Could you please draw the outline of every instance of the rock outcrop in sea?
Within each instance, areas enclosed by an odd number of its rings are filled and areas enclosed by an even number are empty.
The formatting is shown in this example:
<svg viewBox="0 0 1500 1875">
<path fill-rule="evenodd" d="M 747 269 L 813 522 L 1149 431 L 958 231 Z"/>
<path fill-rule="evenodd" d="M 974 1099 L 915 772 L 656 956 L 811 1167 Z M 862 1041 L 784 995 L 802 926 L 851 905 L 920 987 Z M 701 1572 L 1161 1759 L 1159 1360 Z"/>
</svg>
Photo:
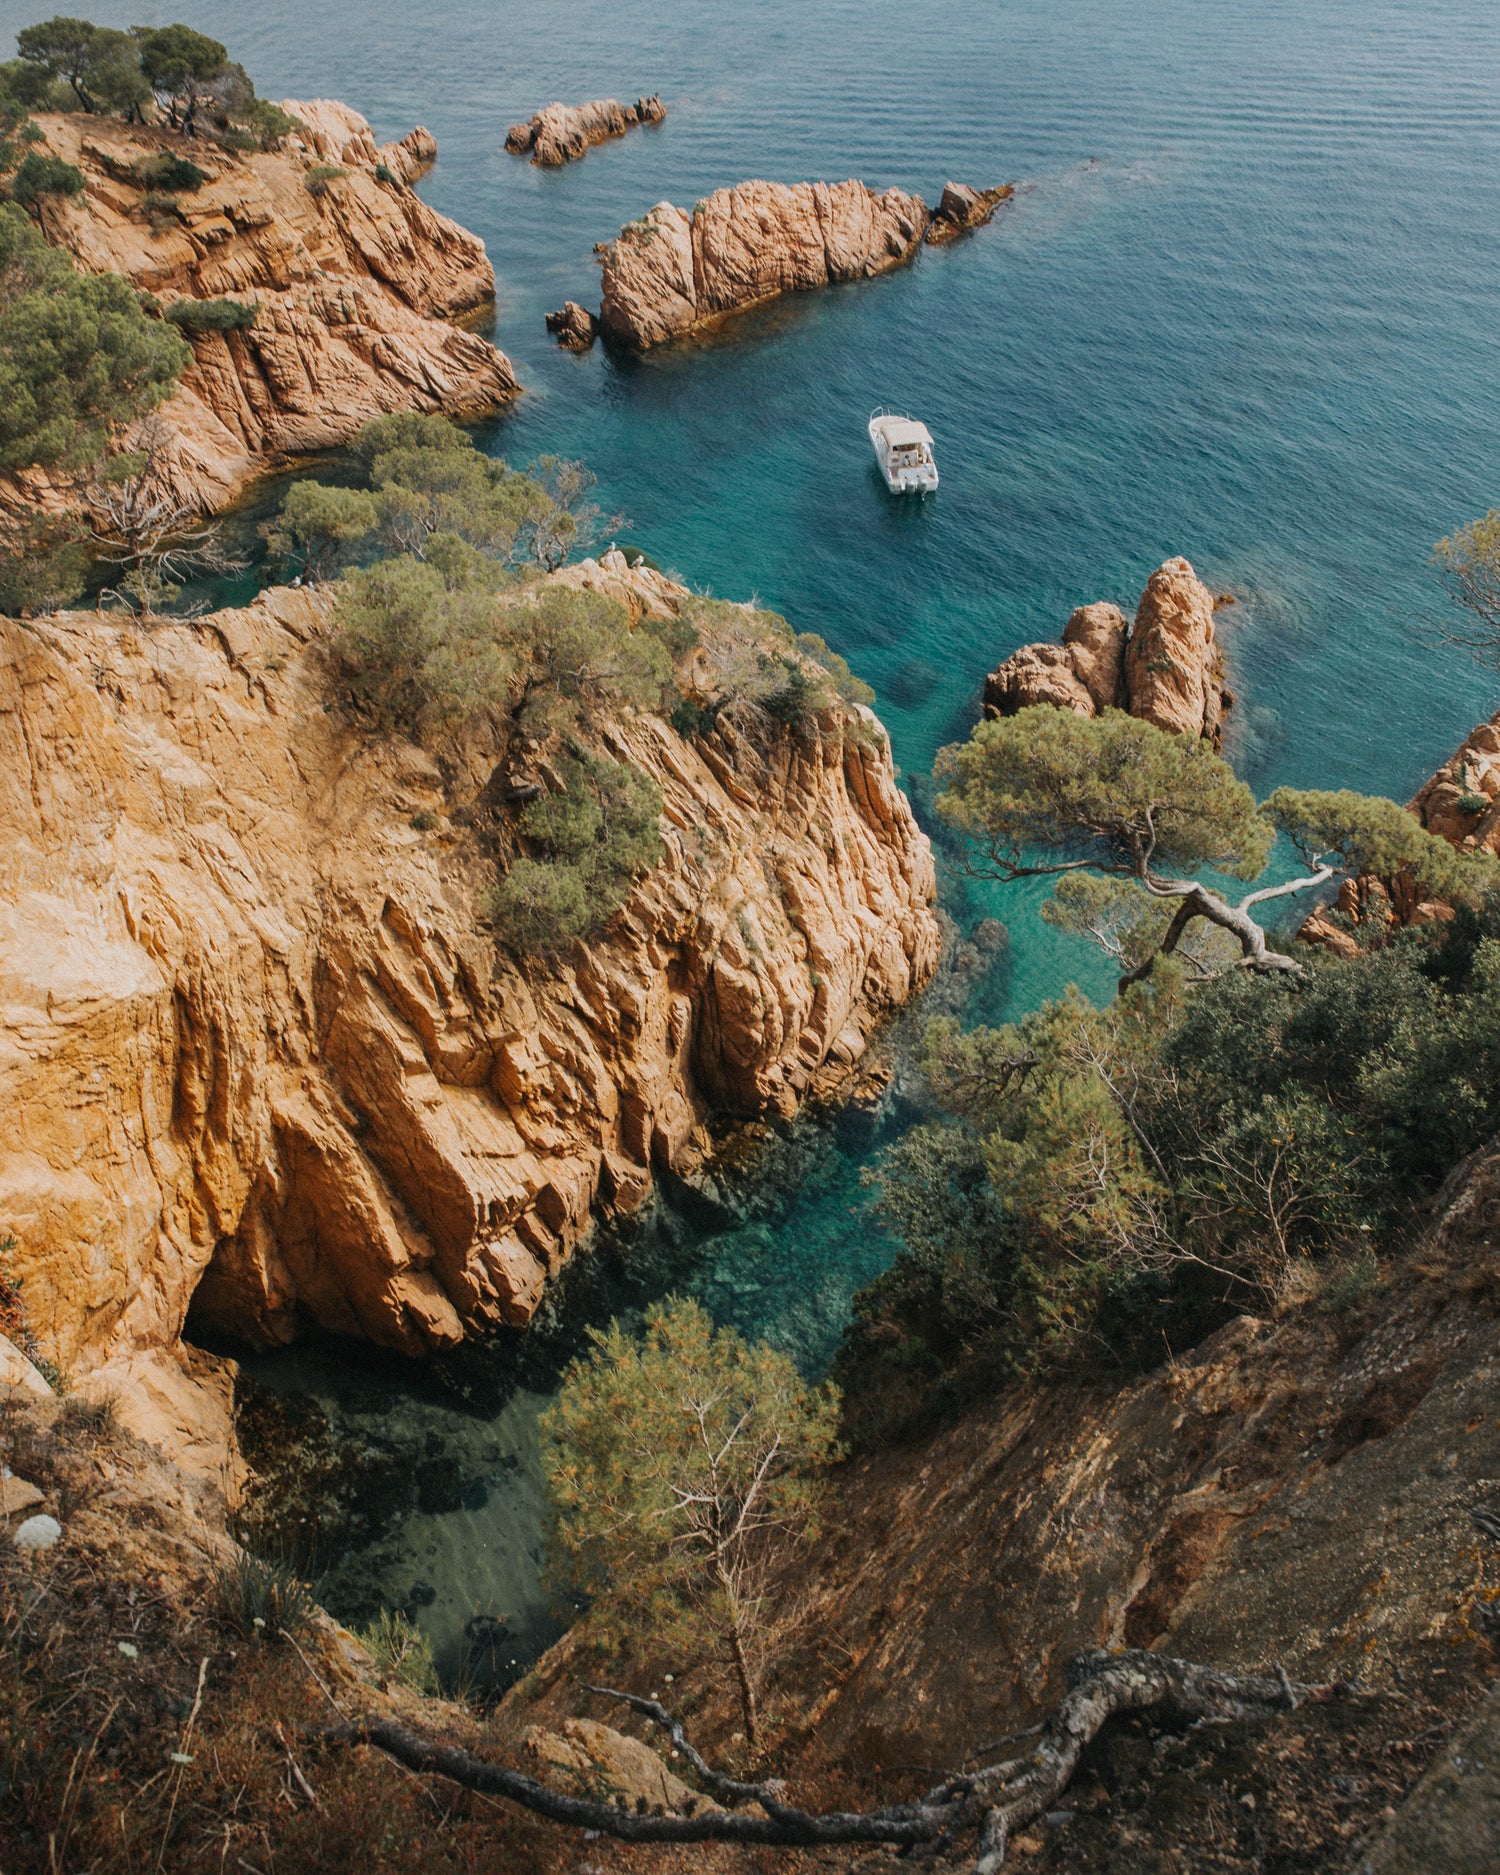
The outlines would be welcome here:
<svg viewBox="0 0 1500 1875">
<path fill-rule="evenodd" d="M 929 220 L 923 199 L 894 188 L 878 193 L 856 180 L 836 184 L 751 181 L 713 192 L 689 213 L 664 200 L 596 250 L 603 264 L 602 332 L 612 343 L 640 351 L 705 326 L 727 314 L 784 294 L 877 275 L 910 262 L 919 248 Z"/>
<path fill-rule="evenodd" d="M 802 733 L 747 740 L 724 715 L 711 734 L 686 739 L 653 714 L 626 714 L 604 730 L 607 752 L 652 774 L 663 793 L 665 854 L 601 937 L 548 961 L 501 951 L 484 915 L 519 758 L 498 730 L 475 735 L 452 774 L 414 744 L 370 738 L 329 705 L 326 590 L 274 588 L 245 608 L 143 630 L 115 613 L 0 621 L 0 1027 L 0 1096 L 11 1119 L 0 1147 L 0 1235 L 12 1235 L 30 1317 L 65 1370 L 156 1402 L 156 1436 L 224 1442 L 222 1380 L 178 1342 L 190 1303 L 206 1325 L 266 1344 L 289 1338 L 299 1307 L 329 1328 L 413 1353 L 454 1343 L 475 1327 L 525 1321 L 599 1205 L 625 1211 L 641 1204 L 661 1168 L 688 1175 L 712 1149 L 711 1120 L 793 1112 L 808 1091 L 835 1084 L 862 1056 L 870 1030 L 932 974 L 938 949 L 932 856 L 896 783 L 888 741 L 867 709 L 836 703 Z M 686 591 L 615 552 L 554 576 L 658 614 L 678 607 Z"/>
<path fill-rule="evenodd" d="M 576 302 L 570 300 L 560 309 L 545 315 L 546 328 L 556 339 L 559 347 L 580 352 L 591 350 L 597 336 L 598 322 L 594 315 Z"/>
<path fill-rule="evenodd" d="M 277 150 L 235 155 L 164 129 L 82 114 L 40 115 L 46 152 L 81 169 L 86 187 L 77 197 L 44 196 L 40 209 L 45 235 L 86 270 L 119 272 L 163 303 L 226 298 L 257 308 L 253 323 L 241 330 L 192 332 L 193 360 L 161 413 L 171 435 L 170 466 L 173 495 L 207 510 L 223 506 L 257 475 L 290 458 L 344 443 L 371 417 L 395 411 L 478 413 L 514 398 L 520 390 L 508 360 L 490 342 L 450 321 L 493 300 L 494 272 L 479 239 L 429 207 L 408 186 L 436 153 L 432 136 L 420 128 L 399 142 L 377 147 L 366 120 L 341 103 L 287 101 L 285 107 L 307 127 Z M 164 188 L 154 178 L 164 157 L 182 159 L 204 174 L 201 184 Z M 47 497 L 46 479 L 36 474 L 9 483 L 9 505 Z"/>
<path fill-rule="evenodd" d="M 991 220 L 997 207 L 1014 196 L 1014 184 L 981 191 L 965 184 L 948 181 L 924 236 L 926 244 L 933 246 L 945 245 Z"/>
<path fill-rule="evenodd" d="M 583 156 L 590 148 L 625 134 L 634 127 L 661 123 L 668 113 L 660 97 L 654 94 L 627 105 L 614 99 L 596 100 L 572 107 L 555 101 L 536 113 L 530 120 L 510 126 L 504 147 L 514 154 L 528 154 L 536 166 L 559 166 Z"/>
<path fill-rule="evenodd" d="M 1116 605 L 1101 601 L 1075 609 L 1064 628 L 1061 644 L 1039 643 L 1023 646 L 989 675 L 984 688 L 984 710 L 987 717 L 1008 716 L 1027 706 L 1046 703 L 1090 717 L 1107 708 L 1119 708 L 1166 731 L 1209 738 L 1217 748 L 1232 695 L 1225 686 L 1222 655 L 1214 628 L 1215 600 L 1185 557 L 1169 559 L 1150 576 L 1132 623 Z"/>
</svg>

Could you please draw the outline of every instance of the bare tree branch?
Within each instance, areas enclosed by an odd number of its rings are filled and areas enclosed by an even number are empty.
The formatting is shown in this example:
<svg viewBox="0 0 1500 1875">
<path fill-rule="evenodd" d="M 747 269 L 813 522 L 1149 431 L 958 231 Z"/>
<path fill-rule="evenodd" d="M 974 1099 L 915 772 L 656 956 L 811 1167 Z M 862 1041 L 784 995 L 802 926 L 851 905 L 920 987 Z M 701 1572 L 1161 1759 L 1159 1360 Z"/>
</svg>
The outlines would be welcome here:
<svg viewBox="0 0 1500 1875">
<path fill-rule="evenodd" d="M 1351 1690 L 1341 1683 L 1298 1685 L 1278 1666 L 1271 1675 L 1240 1675 L 1140 1650 L 1093 1651 L 1078 1658 L 1068 1672 L 1069 1692 L 1029 1752 L 970 1774 L 950 1776 L 918 1801 L 865 1812 L 810 1812 L 785 1802 L 780 1785 L 736 1780 L 716 1770 L 689 1741 L 681 1724 L 656 1701 L 598 1686 L 588 1690 L 628 1705 L 667 1733 L 711 1794 L 729 1805 L 758 1804 L 760 1816 L 725 1808 L 648 1814 L 561 1793 L 533 1778 L 431 1739 L 391 1718 L 369 1718 L 318 1733 L 327 1744 L 372 1744 L 412 1771 L 437 1773 L 470 1790 L 504 1797 L 558 1822 L 635 1842 L 734 1842 L 793 1847 L 865 1842 L 912 1848 L 951 1842 L 972 1831 L 979 1836 L 975 1875 L 998 1875 L 1014 1834 L 1052 1805 L 1070 1781 L 1086 1747 L 1111 1718 L 1127 1712 L 1162 1711 L 1187 1720 L 1264 1720 L 1311 1699 L 1330 1699 Z"/>
</svg>

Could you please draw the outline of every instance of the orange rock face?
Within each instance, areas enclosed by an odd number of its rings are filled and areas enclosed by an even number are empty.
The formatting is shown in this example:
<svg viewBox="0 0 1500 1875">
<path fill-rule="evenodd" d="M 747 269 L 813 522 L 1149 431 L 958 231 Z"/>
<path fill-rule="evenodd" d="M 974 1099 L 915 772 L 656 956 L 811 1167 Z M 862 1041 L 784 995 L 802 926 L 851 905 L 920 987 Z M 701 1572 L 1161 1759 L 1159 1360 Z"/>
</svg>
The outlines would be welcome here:
<svg viewBox="0 0 1500 1875">
<path fill-rule="evenodd" d="M 602 329 L 616 343 L 643 350 L 735 311 L 786 292 L 809 290 L 832 282 L 872 277 L 912 260 L 929 220 L 922 199 L 891 188 L 879 195 L 857 181 L 787 185 L 754 180 L 711 194 L 689 214 L 664 201 L 597 250 L 603 262 Z"/>
<path fill-rule="evenodd" d="M 514 154 L 529 154 L 534 166 L 559 166 L 584 155 L 589 148 L 623 135 L 636 126 L 662 123 L 668 112 L 660 97 L 653 94 L 627 106 L 614 99 L 592 101 L 575 107 L 553 102 L 525 122 L 510 126 L 504 146 Z"/>
<path fill-rule="evenodd" d="M 1425 828 L 1465 852 L 1500 854 L 1500 712 L 1493 718 L 1475 728 L 1453 756 L 1414 797 L 1409 806 Z"/>
<path fill-rule="evenodd" d="M 1217 746 L 1229 701 L 1214 625 L 1214 599 L 1186 559 L 1170 559 L 1150 577 L 1132 626 L 1118 607 L 1103 601 L 1075 609 L 1064 629 L 1062 645 L 1042 643 L 1022 647 L 989 675 L 983 696 L 986 716 L 1003 716 L 1042 702 L 1091 716 L 1106 708 L 1120 708 L 1169 732 L 1208 738 Z"/>
<path fill-rule="evenodd" d="M 1215 637 L 1213 597 L 1185 558 L 1169 559 L 1150 577 L 1139 604 L 1125 654 L 1125 685 L 1131 713 L 1169 732 L 1220 740 L 1222 697 Z"/>
<path fill-rule="evenodd" d="M 237 156 L 166 131 L 81 115 L 41 116 L 48 151 L 81 168 L 87 183 L 81 196 L 45 200 L 45 234 L 86 269 L 116 271 L 161 299 L 230 297 L 260 307 L 248 330 L 193 338 L 194 360 L 161 412 L 172 432 L 175 493 L 207 509 L 221 506 L 258 474 L 289 458 L 341 444 L 372 416 L 402 410 L 474 414 L 515 397 L 519 388 L 507 359 L 487 341 L 448 322 L 493 298 L 494 273 L 479 239 L 428 207 L 404 185 L 430 161 L 436 146 L 425 130 L 378 148 L 364 119 L 344 105 L 322 100 L 286 104 L 309 128 L 279 151 Z M 148 207 L 137 168 L 165 150 L 187 158 L 208 173 L 204 185 Z M 308 173 L 318 166 L 342 168 L 345 174 L 321 181 Z M 377 163 L 402 182 L 376 180 Z M 40 494 L 40 481 L 20 492 Z"/>
<path fill-rule="evenodd" d="M 728 726 L 689 742 L 652 715 L 626 716 L 606 731 L 607 748 L 653 773 L 664 792 L 666 854 L 600 939 L 547 964 L 500 950 L 481 910 L 496 873 L 474 825 L 491 815 L 500 747 L 477 740 L 456 783 L 412 744 L 370 741 L 325 709 L 327 596 L 276 588 L 248 608 L 140 632 L 114 615 L 62 614 L 27 626 L 0 620 L 0 978 L 4 978 L 0 1086 L 10 1122 L 0 1143 L 0 1232 L 12 1234 L 33 1326 L 67 1370 L 123 1372 L 152 1354 L 169 1364 L 191 1300 L 206 1321 L 263 1343 L 289 1338 L 298 1302 L 327 1326 L 412 1353 L 454 1342 L 472 1327 L 525 1320 L 598 1206 L 638 1206 L 661 1166 L 689 1172 L 709 1148 L 709 1117 L 791 1112 L 807 1090 L 849 1070 L 875 1023 L 929 977 L 938 948 L 931 855 L 895 782 L 888 744 L 868 713 L 838 704 L 808 734 L 751 747 Z M 560 577 L 632 599 L 636 613 L 675 606 L 683 590 L 610 554 Z M 159 1413 L 191 1418 L 158 1361 Z"/>
</svg>

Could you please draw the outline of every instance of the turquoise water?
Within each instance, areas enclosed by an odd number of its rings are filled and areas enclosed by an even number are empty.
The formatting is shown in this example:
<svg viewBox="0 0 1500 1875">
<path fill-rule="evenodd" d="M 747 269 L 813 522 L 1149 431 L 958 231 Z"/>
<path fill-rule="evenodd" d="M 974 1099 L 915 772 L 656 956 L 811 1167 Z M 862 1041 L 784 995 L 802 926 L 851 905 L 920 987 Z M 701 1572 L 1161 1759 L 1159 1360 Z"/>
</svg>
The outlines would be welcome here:
<svg viewBox="0 0 1500 1875">
<path fill-rule="evenodd" d="M 1433 540 L 1496 499 L 1500 464 L 1500 14 L 1475 0 L 970 0 L 926 10 L 882 0 L 541 5 L 259 0 L 254 8 L 181 0 L 162 11 L 225 37 L 268 95 L 341 95 L 387 136 L 425 121 L 443 152 L 423 192 L 485 237 L 500 279 L 497 335 L 528 393 L 484 438 L 518 462 L 549 449 L 587 457 L 633 540 L 694 583 L 762 599 L 826 638 L 872 682 L 918 805 L 934 751 L 972 721 L 982 675 L 1020 641 L 1054 635 L 1073 604 L 1102 596 L 1132 603 L 1151 567 L 1178 552 L 1242 602 L 1221 615 L 1240 703 L 1230 750 L 1257 790 L 1284 780 L 1406 794 L 1495 703 L 1493 677 L 1421 647 L 1412 626 L 1441 603 L 1427 562 Z M 716 338 L 628 363 L 555 351 L 540 320 L 566 297 L 597 300 L 593 245 L 663 196 L 683 204 L 745 176 L 842 178 L 938 192 L 945 177 L 1022 186 L 989 230 L 896 276 L 772 306 Z M 466 1607 L 501 1606 L 523 1654 L 546 1633 L 534 1571 L 535 1487 L 528 1427 L 548 1376 L 537 1355 L 529 1393 L 347 1366 L 316 1350 L 261 1370 L 280 1387 L 309 1387 L 368 1432 L 399 1421 L 466 1455 L 475 1507 L 425 1512 L 405 1523 L 390 1593 L 420 1564 L 440 1592 L 422 1616 L 450 1649 Z M 788 1340 L 811 1365 L 825 1352 L 852 1284 L 889 1252 L 851 1212 L 868 1143 L 823 1134 L 782 1213 L 771 1168 L 757 1219 L 669 1219 L 674 1255 L 725 1315 Z M 502 151 L 505 127 L 545 101 L 661 90 L 670 119 L 545 175 Z M 1014 896 L 997 903 L 1013 941 L 983 1008 L 1010 1015 L 1092 968 Z M 934 430 L 944 483 L 933 501 L 893 503 L 873 476 L 862 423 L 875 403 L 911 406 Z M 7 27 L 36 11 L 4 5 Z"/>
</svg>

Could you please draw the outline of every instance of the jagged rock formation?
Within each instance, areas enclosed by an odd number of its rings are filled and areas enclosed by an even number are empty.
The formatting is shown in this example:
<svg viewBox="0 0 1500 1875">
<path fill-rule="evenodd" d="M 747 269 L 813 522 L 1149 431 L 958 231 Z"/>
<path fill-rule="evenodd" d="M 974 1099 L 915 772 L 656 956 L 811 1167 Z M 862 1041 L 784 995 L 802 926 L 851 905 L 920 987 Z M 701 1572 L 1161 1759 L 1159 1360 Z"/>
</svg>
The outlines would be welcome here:
<svg viewBox="0 0 1500 1875">
<path fill-rule="evenodd" d="M 372 169 L 383 164 L 408 185 L 421 177 L 434 163 L 438 147 L 432 134 L 420 125 L 399 140 L 377 146 L 368 122 L 357 112 L 341 102 L 327 99 L 305 100 L 282 100 L 281 108 L 297 119 L 302 128 L 288 140 L 289 147 L 303 152 L 312 162 L 344 164 Z"/>
<path fill-rule="evenodd" d="M 260 307 L 247 330 L 193 337 L 193 362 L 161 412 L 171 432 L 173 493 L 208 509 L 222 506 L 256 475 L 292 456 L 339 445 L 372 416 L 398 410 L 478 412 L 514 398 L 519 388 L 507 358 L 487 341 L 448 321 L 493 299 L 494 275 L 480 240 L 423 203 L 404 183 L 376 179 L 377 163 L 407 182 L 429 162 L 436 146 L 425 130 L 378 148 L 364 119 L 344 105 L 320 100 L 287 104 L 310 128 L 275 152 L 233 155 L 165 130 L 80 114 L 38 117 L 49 152 L 82 169 L 87 187 L 77 198 L 45 197 L 41 212 L 46 236 L 86 269 L 117 271 L 163 300 L 227 297 Z M 203 186 L 148 203 L 140 168 L 165 151 L 183 156 L 208 173 Z M 35 476 L 10 485 L 10 503 L 46 497 L 46 479 Z M 345 172 L 309 186 L 309 171 L 320 165 Z"/>
<path fill-rule="evenodd" d="M 207 1322 L 266 1343 L 289 1337 L 299 1303 L 329 1327 L 414 1352 L 456 1341 L 471 1325 L 525 1321 L 599 1203 L 625 1210 L 642 1202 L 659 1167 L 689 1173 L 711 1148 L 710 1117 L 782 1113 L 859 1059 L 872 1026 L 930 976 L 938 948 L 931 855 L 895 782 L 888 744 L 868 713 L 839 704 L 811 734 L 756 748 L 729 726 L 689 742 L 650 715 L 615 723 L 606 746 L 655 775 L 665 795 L 666 854 L 601 938 L 548 964 L 500 952 L 482 916 L 496 866 L 484 830 L 504 830 L 505 747 L 479 739 L 456 780 L 412 744 L 372 742 L 326 708 L 325 593 L 274 588 L 249 607 L 142 633 L 116 615 L 61 614 L 28 626 L 0 620 L 0 968 L 5 986 L 0 1084 L 12 1121 L 0 1150 L 0 1233 L 13 1234 L 33 1329 L 66 1370 L 119 1370 L 152 1353 L 160 1414 L 188 1422 L 193 1380 L 173 1351 L 191 1300 Z M 632 600 L 635 612 L 674 606 L 684 590 L 614 553 L 558 577 Z"/>
<path fill-rule="evenodd" d="M 1118 607 L 1103 601 L 1077 608 L 1065 626 L 1061 645 L 1042 643 L 1023 646 L 988 676 L 983 694 L 986 717 L 1006 716 L 1040 702 L 1091 716 L 1108 707 L 1120 708 L 1168 732 L 1209 738 L 1217 748 L 1232 695 L 1225 686 L 1222 656 L 1214 629 L 1214 598 L 1184 557 L 1167 560 L 1149 579 L 1131 626 Z"/>
<path fill-rule="evenodd" d="M 598 330 L 598 322 L 594 315 L 576 302 L 569 300 L 561 309 L 547 314 L 545 320 L 547 330 L 555 336 L 560 347 L 579 352 L 588 351 L 594 344 Z"/>
<path fill-rule="evenodd" d="M 654 94 L 627 105 L 613 99 L 591 101 L 575 107 L 553 102 L 525 122 L 510 126 L 504 148 L 516 154 L 530 154 L 534 166 L 558 166 L 583 156 L 590 148 L 627 133 L 631 128 L 663 122 L 668 112 L 660 97 Z"/>
<path fill-rule="evenodd" d="M 837 184 L 748 182 L 715 192 L 697 205 L 691 214 L 664 201 L 597 250 L 603 265 L 602 331 L 614 344 L 640 351 L 780 294 L 875 276 L 911 261 L 919 247 L 929 219 L 922 199 L 893 188 L 878 194 L 854 180 Z"/>
<path fill-rule="evenodd" d="M 948 181 L 925 234 L 925 243 L 932 246 L 946 245 L 968 232 L 989 222 L 998 206 L 1014 196 L 1014 185 L 1006 185 L 983 191 L 976 190 L 970 185 Z"/>
</svg>

